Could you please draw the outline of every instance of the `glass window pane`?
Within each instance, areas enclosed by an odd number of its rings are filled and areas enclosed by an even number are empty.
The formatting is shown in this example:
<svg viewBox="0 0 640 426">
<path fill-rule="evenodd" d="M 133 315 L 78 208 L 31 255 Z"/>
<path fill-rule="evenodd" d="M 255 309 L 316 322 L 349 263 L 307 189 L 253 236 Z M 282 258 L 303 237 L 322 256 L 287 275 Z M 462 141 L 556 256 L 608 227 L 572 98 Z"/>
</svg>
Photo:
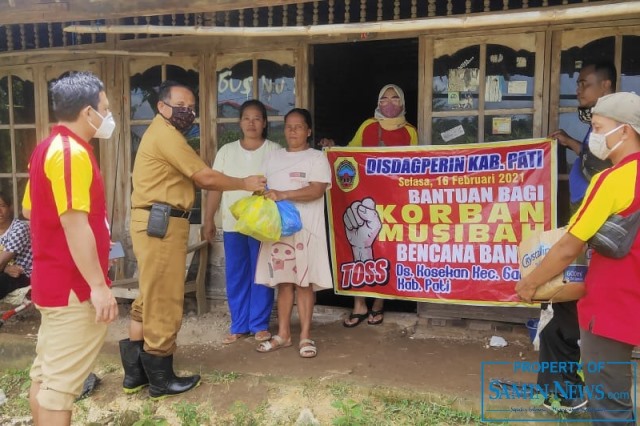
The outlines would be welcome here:
<svg viewBox="0 0 640 426">
<path fill-rule="evenodd" d="M 0 178 L 0 191 L 5 192 L 7 192 L 9 196 L 13 196 L 12 188 L 13 182 L 12 183 L 12 178 Z"/>
<path fill-rule="evenodd" d="M 150 120 L 156 115 L 156 105 L 158 101 L 158 95 L 157 91 L 161 82 L 162 70 L 160 65 L 149 68 L 145 72 L 136 74 L 130 78 L 130 100 L 131 118 L 137 120 Z"/>
<path fill-rule="evenodd" d="M 533 138 L 533 115 L 502 115 L 500 116 L 485 116 L 484 120 L 485 126 L 484 142 L 489 142 L 506 141 Z"/>
<path fill-rule="evenodd" d="M 132 170 L 135 162 L 135 157 L 141 141 L 142 137 L 148 126 L 149 125 L 132 125 L 131 128 L 131 166 Z"/>
<path fill-rule="evenodd" d="M 242 103 L 254 97 L 252 83 L 253 85 L 253 64 L 252 60 L 248 60 L 239 63 L 229 68 L 225 68 L 217 72 L 218 90 L 218 117 L 239 117 L 239 109 Z"/>
<path fill-rule="evenodd" d="M 576 91 L 577 79 L 581 68 L 584 62 L 605 60 L 613 62 L 615 49 L 615 37 L 611 36 L 593 41 L 581 47 L 574 47 L 562 51 L 561 55 L 560 86 L 560 106 L 570 106 L 577 107 Z"/>
<path fill-rule="evenodd" d="M 15 136 L 16 158 L 16 172 L 21 173 L 28 173 L 28 163 L 32 152 L 37 144 L 36 133 L 35 129 L 15 129 Z"/>
<path fill-rule="evenodd" d="M 157 96 L 156 87 L 147 87 L 143 88 L 139 87 L 133 88 L 130 93 L 131 99 L 131 118 L 135 120 L 150 120 L 154 117 L 156 112 L 155 110 L 157 102 Z"/>
<path fill-rule="evenodd" d="M 478 106 L 473 100 L 475 97 L 477 103 L 477 98 L 479 82 L 479 59 L 480 47 L 477 45 L 462 49 L 452 55 L 445 55 L 434 60 L 433 91 L 433 111 L 441 111 L 461 109 L 474 109 Z"/>
<path fill-rule="evenodd" d="M 18 124 L 35 124 L 35 111 L 34 84 L 30 81 L 24 81 L 15 76 L 12 76 L 12 81 L 14 122 Z"/>
<path fill-rule="evenodd" d="M 8 77 L 3 77 L 5 78 L 0 79 L 0 125 L 5 124 L 9 124 L 9 108 L 8 85 Z"/>
<path fill-rule="evenodd" d="M 469 117 L 457 117 L 435 118 L 432 121 L 432 128 L 431 143 L 435 145 L 443 145 L 460 144 L 477 143 L 478 125 L 478 116 L 471 116 Z"/>
<path fill-rule="evenodd" d="M 640 36 L 623 36 L 622 45 L 621 79 L 618 91 L 632 91 L 640 94 Z"/>
<path fill-rule="evenodd" d="M 268 135 L 268 139 L 279 144 L 284 147 L 286 147 L 286 141 L 284 135 L 284 122 L 279 121 L 277 122 L 270 122 L 269 125 Z"/>
<path fill-rule="evenodd" d="M 9 129 L 0 129 L 0 173 L 12 173 L 12 168 L 11 137 Z"/>
<path fill-rule="evenodd" d="M 265 105 L 269 116 L 280 116 L 284 115 L 295 106 L 295 67 L 285 64 L 281 65 L 269 60 L 258 60 L 259 98 Z"/>
<path fill-rule="evenodd" d="M 534 75 L 535 69 L 535 53 L 523 50 L 516 51 L 506 46 L 489 44 L 487 48 L 486 79 L 485 84 L 485 109 L 510 108 L 528 108 L 533 107 Z"/>
<path fill-rule="evenodd" d="M 228 143 L 238 140 L 243 136 L 238 123 L 218 123 L 217 128 L 218 150 L 223 146 Z M 269 138 L 271 138 L 271 124 L 269 124 Z"/>
</svg>

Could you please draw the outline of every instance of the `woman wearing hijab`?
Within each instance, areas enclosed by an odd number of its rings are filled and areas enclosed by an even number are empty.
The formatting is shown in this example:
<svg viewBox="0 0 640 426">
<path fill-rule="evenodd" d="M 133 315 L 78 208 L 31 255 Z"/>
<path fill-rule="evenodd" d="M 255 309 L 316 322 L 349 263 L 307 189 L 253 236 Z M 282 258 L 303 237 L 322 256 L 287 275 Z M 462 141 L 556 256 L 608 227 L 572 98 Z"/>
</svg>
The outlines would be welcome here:
<svg viewBox="0 0 640 426">
<path fill-rule="evenodd" d="M 361 124 L 353 138 L 348 144 L 348 146 L 375 147 L 382 146 L 416 146 L 418 141 L 416 128 L 407 122 L 405 116 L 405 98 L 402 89 L 396 85 L 392 84 L 387 84 L 380 91 L 378 97 L 378 103 L 374 113 L 374 117 L 366 120 Z M 321 146 L 326 147 L 335 146 L 335 140 L 323 138 L 320 142 Z"/>
<path fill-rule="evenodd" d="M 405 116 L 405 101 L 404 94 L 401 88 L 393 84 L 387 84 L 380 91 L 378 97 L 378 103 L 374 113 L 374 117 L 366 120 L 361 124 L 348 146 L 374 147 L 411 146 L 417 145 L 418 140 L 416 128 L 407 122 Z M 370 325 L 377 325 L 382 324 L 384 317 L 384 299 L 376 298 L 370 311 L 368 310 L 365 297 L 355 296 L 354 301 L 354 307 L 349 317 L 344 320 L 343 325 L 348 328 L 355 327 L 365 320 Z M 322 139 L 319 144 L 326 147 L 334 146 L 335 142 L 330 139 Z"/>
<path fill-rule="evenodd" d="M 407 122 L 405 118 L 405 103 L 404 94 L 401 88 L 393 84 L 387 84 L 380 90 L 378 98 L 378 104 L 373 117 L 364 121 L 358 129 L 348 146 L 355 146 L 372 147 L 381 146 L 410 146 L 417 145 L 418 139 L 415 127 Z"/>
</svg>

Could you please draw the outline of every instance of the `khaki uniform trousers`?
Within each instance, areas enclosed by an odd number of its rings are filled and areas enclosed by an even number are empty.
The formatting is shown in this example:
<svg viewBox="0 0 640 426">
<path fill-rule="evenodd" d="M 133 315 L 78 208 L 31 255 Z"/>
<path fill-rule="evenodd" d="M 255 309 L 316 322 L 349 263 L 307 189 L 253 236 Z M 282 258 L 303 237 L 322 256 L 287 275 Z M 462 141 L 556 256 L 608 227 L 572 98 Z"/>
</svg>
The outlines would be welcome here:
<svg viewBox="0 0 640 426">
<path fill-rule="evenodd" d="M 75 293 L 71 291 L 68 300 L 68 306 L 50 308 L 37 306 L 41 314 L 41 324 L 39 329 L 36 350 L 36 357 L 30 372 L 30 377 L 33 382 L 40 383 L 40 389 L 36 397 L 40 406 L 48 410 L 72 411 L 74 401 L 80 394 L 85 380 L 93 368 L 107 333 L 107 323 L 95 323 L 96 311 L 90 301 L 80 302 Z"/>
<path fill-rule="evenodd" d="M 133 250 L 138 262 L 138 277 L 140 293 L 131 306 L 131 320 L 142 322 L 144 339 L 144 350 L 152 355 L 164 357 L 171 355 L 175 352 L 177 334 L 181 327 L 184 299 L 184 285 L 186 269 L 186 257 L 189 229 L 189 223 L 187 219 L 171 217 L 165 238 L 150 237 L 146 233 L 149 211 L 142 209 L 132 209 L 130 229 L 133 246 Z"/>
</svg>

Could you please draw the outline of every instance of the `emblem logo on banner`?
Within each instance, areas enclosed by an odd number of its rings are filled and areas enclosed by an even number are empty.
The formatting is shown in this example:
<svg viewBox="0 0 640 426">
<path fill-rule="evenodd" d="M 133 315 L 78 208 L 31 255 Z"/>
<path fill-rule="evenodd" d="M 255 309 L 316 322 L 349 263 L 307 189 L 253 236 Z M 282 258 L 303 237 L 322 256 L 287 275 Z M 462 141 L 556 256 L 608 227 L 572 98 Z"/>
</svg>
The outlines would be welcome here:
<svg viewBox="0 0 640 426">
<path fill-rule="evenodd" d="M 342 192 L 349 192 L 353 190 L 358 186 L 359 182 L 358 165 L 356 161 L 353 157 L 338 157 L 334 163 L 334 167 L 337 185 Z"/>
</svg>

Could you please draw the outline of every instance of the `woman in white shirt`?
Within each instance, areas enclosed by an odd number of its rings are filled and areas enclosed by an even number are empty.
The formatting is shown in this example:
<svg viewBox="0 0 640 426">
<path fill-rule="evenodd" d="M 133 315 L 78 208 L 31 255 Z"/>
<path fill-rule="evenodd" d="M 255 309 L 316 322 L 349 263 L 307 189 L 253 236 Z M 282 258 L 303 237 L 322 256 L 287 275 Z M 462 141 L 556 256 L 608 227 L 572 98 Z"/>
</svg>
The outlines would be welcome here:
<svg viewBox="0 0 640 426">
<path fill-rule="evenodd" d="M 230 344 L 253 333 L 256 341 L 268 341 L 271 337 L 269 330 L 269 323 L 274 297 L 274 289 L 255 284 L 254 278 L 260 242 L 251 237 L 234 231 L 236 221 L 229 209 L 236 201 L 252 194 L 246 191 L 208 191 L 207 205 L 204 223 L 205 237 L 211 242 L 215 236 L 214 214 L 220 207 L 222 218 L 225 259 L 226 289 L 231 319 L 230 333 L 223 340 L 223 344 Z M 250 100 L 243 103 L 240 109 L 240 128 L 242 132 L 242 138 L 223 146 L 216 155 L 212 168 L 229 176 L 238 177 L 263 174 L 263 161 L 268 153 L 282 149 L 278 144 L 267 139 L 268 126 L 266 106 L 258 100 Z"/>
<path fill-rule="evenodd" d="M 294 203 L 302 219 L 302 230 L 272 243 L 262 243 L 256 273 L 256 282 L 270 288 L 277 287 L 278 333 L 269 340 L 261 343 L 256 349 L 260 352 L 269 352 L 292 345 L 290 323 L 295 298 L 300 321 L 299 355 L 304 358 L 314 358 L 317 354 L 317 348 L 310 335 L 316 291 L 333 287 L 329 261 L 325 229 L 324 195 L 331 183 L 331 169 L 325 154 L 310 147 L 309 142 L 312 125 L 309 111 L 297 108 L 290 111 L 285 117 L 285 129 L 286 149 L 270 153 L 265 160 L 265 173 L 268 189 L 264 195 L 275 201 L 288 200 Z"/>
</svg>

